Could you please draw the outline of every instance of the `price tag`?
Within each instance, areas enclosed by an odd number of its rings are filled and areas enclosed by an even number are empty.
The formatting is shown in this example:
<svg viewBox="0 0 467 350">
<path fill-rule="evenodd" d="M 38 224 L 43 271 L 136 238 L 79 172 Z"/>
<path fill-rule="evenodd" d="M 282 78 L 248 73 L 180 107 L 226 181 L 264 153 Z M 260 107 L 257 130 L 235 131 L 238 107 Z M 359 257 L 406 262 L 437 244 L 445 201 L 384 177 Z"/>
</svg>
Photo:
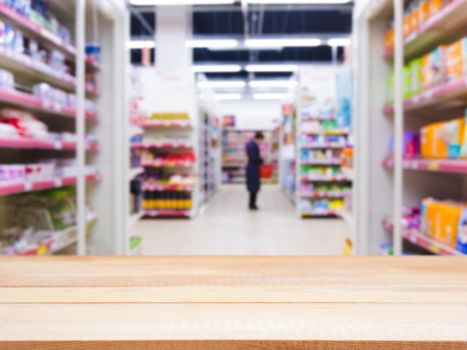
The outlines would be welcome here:
<svg viewBox="0 0 467 350">
<path fill-rule="evenodd" d="M 54 149 L 57 150 L 61 150 L 63 149 L 63 145 L 62 142 L 58 141 L 54 141 Z"/>
<path fill-rule="evenodd" d="M 30 182 L 26 182 L 24 186 L 25 193 L 26 192 L 28 192 L 32 191 L 33 187 L 32 183 Z"/>
<path fill-rule="evenodd" d="M 37 255 L 46 255 L 48 251 L 48 250 L 47 246 L 43 245 L 42 245 L 37 248 Z"/>
<path fill-rule="evenodd" d="M 48 100 L 44 99 L 42 101 L 42 105 L 44 109 L 50 109 L 50 104 Z"/>
<path fill-rule="evenodd" d="M 438 254 L 440 253 L 440 249 L 439 247 L 435 245 L 431 245 L 430 249 L 433 253 Z"/>
<path fill-rule="evenodd" d="M 61 178 L 55 178 L 54 181 L 54 187 L 57 188 L 63 187 L 63 182 Z"/>
<path fill-rule="evenodd" d="M 56 112 L 60 112 L 62 110 L 61 105 L 57 102 L 55 103 L 54 104 L 54 109 Z"/>
<path fill-rule="evenodd" d="M 439 170 L 439 163 L 435 161 L 433 161 L 429 163 L 428 168 L 429 171 L 435 171 Z"/>
</svg>

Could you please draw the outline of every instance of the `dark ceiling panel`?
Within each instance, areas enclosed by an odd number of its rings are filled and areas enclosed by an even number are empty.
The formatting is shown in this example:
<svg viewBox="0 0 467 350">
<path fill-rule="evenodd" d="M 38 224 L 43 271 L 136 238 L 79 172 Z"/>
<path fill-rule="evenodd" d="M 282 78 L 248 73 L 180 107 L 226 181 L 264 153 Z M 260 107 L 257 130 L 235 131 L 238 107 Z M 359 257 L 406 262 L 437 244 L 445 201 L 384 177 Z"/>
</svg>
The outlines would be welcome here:
<svg viewBox="0 0 467 350">
<path fill-rule="evenodd" d="M 193 13 L 193 33 L 196 35 L 208 35 L 213 34 L 218 35 L 235 34 L 239 35 L 243 33 L 243 20 L 241 12 L 235 11 L 237 12 L 197 12 Z"/>
</svg>

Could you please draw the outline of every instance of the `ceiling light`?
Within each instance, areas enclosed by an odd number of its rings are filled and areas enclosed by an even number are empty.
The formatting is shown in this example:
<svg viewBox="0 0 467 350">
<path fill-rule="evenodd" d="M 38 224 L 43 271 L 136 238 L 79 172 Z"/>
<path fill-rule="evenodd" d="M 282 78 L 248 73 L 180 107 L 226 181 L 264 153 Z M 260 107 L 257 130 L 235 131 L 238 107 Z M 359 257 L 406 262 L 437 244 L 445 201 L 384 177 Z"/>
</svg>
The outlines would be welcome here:
<svg viewBox="0 0 467 350">
<path fill-rule="evenodd" d="M 299 69 L 298 65 L 286 64 L 264 64 L 260 65 L 247 65 L 245 69 L 249 72 L 295 72 Z"/>
<path fill-rule="evenodd" d="M 156 44 L 155 41 L 151 40 L 131 40 L 128 44 L 128 48 L 131 49 L 136 49 L 151 48 L 149 49 L 155 48 Z"/>
<path fill-rule="evenodd" d="M 258 100 L 280 100 L 285 99 L 286 95 L 287 94 L 277 93 L 256 93 L 258 94 L 253 94 L 253 99 Z"/>
<path fill-rule="evenodd" d="M 228 80 L 220 81 L 222 80 L 215 81 L 217 80 L 212 80 L 210 81 L 201 81 L 197 83 L 197 86 L 201 88 L 243 88 L 247 85 L 244 81 L 238 80 Z"/>
<path fill-rule="evenodd" d="M 320 4 L 324 5 L 335 4 L 345 4 L 350 2 L 352 0 L 286 0 L 246 0 L 247 3 L 252 4 Z"/>
<path fill-rule="evenodd" d="M 231 93 L 233 94 L 215 94 L 214 96 L 216 100 L 241 100 L 242 98 L 242 94 L 237 94 Z"/>
<path fill-rule="evenodd" d="M 239 43 L 238 40 L 234 39 L 220 39 L 204 40 L 200 40 L 194 39 L 192 40 L 188 40 L 186 41 L 186 45 L 187 47 L 196 48 L 219 49 L 234 48 L 238 47 Z"/>
<path fill-rule="evenodd" d="M 297 81 L 293 80 L 254 80 L 249 82 L 249 86 L 253 88 L 284 88 L 293 87 L 297 86 Z"/>
<path fill-rule="evenodd" d="M 235 0 L 130 0 L 130 5 L 141 6 L 151 6 L 164 5 L 166 6 L 193 5 L 220 4 L 231 4 L 235 3 Z"/>
<path fill-rule="evenodd" d="M 332 38 L 327 41 L 327 44 L 330 46 L 349 46 L 351 42 L 349 38 Z"/>
<path fill-rule="evenodd" d="M 322 40 L 315 38 L 267 38 L 263 39 L 245 39 L 245 46 L 249 48 L 272 48 L 295 47 L 314 47 L 322 45 Z"/>
<path fill-rule="evenodd" d="M 198 73 L 233 73 L 240 72 L 242 68 L 241 67 L 240 65 L 198 65 L 192 67 L 193 72 Z"/>
</svg>

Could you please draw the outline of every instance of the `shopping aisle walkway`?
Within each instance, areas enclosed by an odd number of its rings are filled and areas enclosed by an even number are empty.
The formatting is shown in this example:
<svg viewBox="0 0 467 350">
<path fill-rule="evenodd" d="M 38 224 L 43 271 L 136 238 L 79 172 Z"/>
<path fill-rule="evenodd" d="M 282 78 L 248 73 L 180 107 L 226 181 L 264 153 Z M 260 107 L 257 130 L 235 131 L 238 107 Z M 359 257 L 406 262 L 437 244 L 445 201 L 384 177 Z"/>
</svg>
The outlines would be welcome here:
<svg viewBox="0 0 467 350">
<path fill-rule="evenodd" d="M 247 195 L 243 186 L 225 186 L 210 201 L 205 211 L 193 220 L 144 220 L 135 227 L 135 233 L 144 237 L 143 255 L 162 255 L 166 256 L 177 255 L 341 255 L 345 233 L 348 228 L 342 220 L 335 219 L 311 220 L 302 220 L 298 219 L 291 204 L 276 186 L 263 186 L 259 201 L 260 211 L 256 212 L 247 211 Z"/>
</svg>

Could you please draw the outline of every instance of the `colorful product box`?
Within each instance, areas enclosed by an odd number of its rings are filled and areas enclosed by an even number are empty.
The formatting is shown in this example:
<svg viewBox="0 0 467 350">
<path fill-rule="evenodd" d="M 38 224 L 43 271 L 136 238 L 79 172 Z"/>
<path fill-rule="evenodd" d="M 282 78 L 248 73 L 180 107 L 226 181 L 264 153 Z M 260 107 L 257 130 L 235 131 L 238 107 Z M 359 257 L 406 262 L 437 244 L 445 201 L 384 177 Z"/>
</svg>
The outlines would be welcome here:
<svg viewBox="0 0 467 350">
<path fill-rule="evenodd" d="M 462 214 L 466 207 L 466 204 L 448 201 L 439 201 L 429 198 L 422 201 L 422 217 L 423 227 L 426 233 L 434 239 L 453 248 L 457 246 L 458 240 L 459 227 Z"/>
<path fill-rule="evenodd" d="M 467 73 L 467 38 L 464 38 L 454 43 L 446 46 L 445 45 L 444 50 L 445 71 L 446 79 L 449 81 L 455 80 L 464 77 Z"/>
<path fill-rule="evenodd" d="M 441 46 L 430 53 L 422 57 L 421 65 L 422 83 L 422 88 L 425 90 L 429 89 L 443 82 L 444 78 L 443 69 L 443 51 Z"/>
<path fill-rule="evenodd" d="M 457 159 L 461 157 L 461 149 L 465 142 L 465 118 L 459 118 L 454 120 L 446 122 L 440 122 L 429 125 L 421 129 L 421 154 L 424 159 Z"/>
</svg>

